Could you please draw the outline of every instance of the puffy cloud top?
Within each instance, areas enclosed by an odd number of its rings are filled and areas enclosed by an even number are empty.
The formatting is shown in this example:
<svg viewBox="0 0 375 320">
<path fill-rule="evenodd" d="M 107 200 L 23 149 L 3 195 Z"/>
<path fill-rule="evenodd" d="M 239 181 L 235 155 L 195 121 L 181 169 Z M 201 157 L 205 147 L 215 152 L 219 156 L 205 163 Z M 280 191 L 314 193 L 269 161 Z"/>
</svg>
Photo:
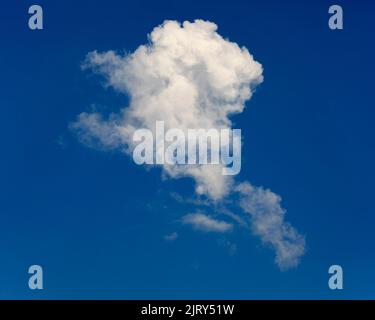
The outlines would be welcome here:
<svg viewBox="0 0 375 320">
<path fill-rule="evenodd" d="M 217 33 L 217 24 L 197 19 L 194 23 L 185 21 L 182 25 L 175 21 L 167 21 L 153 30 L 149 36 L 149 44 L 140 46 L 131 54 L 121 56 L 112 51 L 101 53 L 95 51 L 88 54 L 84 67 L 93 69 L 106 77 L 109 85 L 121 92 L 128 94 L 130 98 L 130 105 L 124 109 L 122 113 L 106 121 L 98 114 L 81 114 L 74 127 L 80 131 L 81 137 L 86 143 L 99 142 L 102 147 L 115 148 L 119 147 L 131 151 L 133 147 L 132 136 L 135 130 L 141 128 L 154 129 L 156 120 L 164 120 L 165 129 L 176 128 L 186 131 L 190 129 L 230 128 L 231 123 L 229 115 L 243 111 L 246 100 L 250 99 L 254 87 L 263 80 L 261 64 L 255 61 L 246 48 L 240 48 L 237 44 L 225 39 Z M 189 176 L 195 179 L 197 192 L 217 200 L 227 194 L 232 179 L 221 174 L 222 165 L 214 166 L 176 167 L 164 166 L 164 171 L 171 177 Z"/>
</svg>

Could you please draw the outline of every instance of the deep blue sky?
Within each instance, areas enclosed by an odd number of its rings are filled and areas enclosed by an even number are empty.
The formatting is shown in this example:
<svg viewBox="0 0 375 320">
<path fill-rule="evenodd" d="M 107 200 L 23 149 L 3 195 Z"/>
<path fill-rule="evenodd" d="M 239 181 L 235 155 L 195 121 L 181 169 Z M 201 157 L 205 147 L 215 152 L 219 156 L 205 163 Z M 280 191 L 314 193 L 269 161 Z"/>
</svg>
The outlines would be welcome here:
<svg viewBox="0 0 375 320">
<path fill-rule="evenodd" d="M 0 105 L 1 109 L 0 142 L 0 298 L 315 298 L 375 298 L 374 209 L 375 150 L 374 109 L 374 3 L 370 1 L 217 1 L 6 1 L 2 3 L 0 18 Z M 129 52 L 147 41 L 147 33 L 166 19 L 193 20 L 198 17 L 218 23 L 220 34 L 246 47 L 264 67 L 265 81 L 258 89 L 244 113 L 234 118 L 235 126 L 242 129 L 244 140 L 241 177 L 257 185 L 264 185 L 282 196 L 288 219 L 307 239 L 307 252 L 296 269 L 281 272 L 273 262 L 274 254 L 245 229 L 238 228 L 228 235 L 200 233 L 180 224 L 177 220 L 193 208 L 173 200 L 168 194 L 172 189 L 186 196 L 193 193 L 193 182 L 188 179 L 161 182 L 159 170 L 146 171 L 121 154 L 100 152 L 81 145 L 68 129 L 69 123 L 94 103 L 105 111 L 117 110 L 126 104 L 128 98 L 102 87 L 102 79 L 80 69 L 80 65 L 89 51 L 122 50 Z M 45 289 L 38 292 L 29 290 L 27 269 L 34 263 L 44 267 Z M 44 31 L 28 30 L 28 7 L 36 2 L 44 8 Z M 341 3 L 344 10 L 344 31 L 331 31 L 328 27 L 328 6 Z M 328 267 L 338 263 L 344 268 L 344 291 L 328 290 Z M 162 237 L 175 230 L 180 234 L 175 242 L 166 242 Z M 236 244 L 239 250 L 231 256 L 224 244 L 227 240 Z"/>
</svg>

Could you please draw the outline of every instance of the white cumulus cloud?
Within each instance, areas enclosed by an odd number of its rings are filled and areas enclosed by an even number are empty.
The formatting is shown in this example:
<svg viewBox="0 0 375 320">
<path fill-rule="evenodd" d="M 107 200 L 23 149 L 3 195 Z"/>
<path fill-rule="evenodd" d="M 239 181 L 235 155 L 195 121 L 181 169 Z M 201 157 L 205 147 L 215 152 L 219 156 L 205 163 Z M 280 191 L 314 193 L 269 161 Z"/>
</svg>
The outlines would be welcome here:
<svg viewBox="0 0 375 320">
<path fill-rule="evenodd" d="M 88 54 L 83 68 L 91 69 L 105 77 L 107 85 L 129 97 L 129 104 L 118 113 L 105 118 L 98 112 L 81 113 L 71 127 L 78 135 L 81 141 L 90 146 L 98 146 L 103 149 L 117 149 L 130 155 L 134 147 L 132 139 L 134 131 L 143 127 L 155 131 L 155 121 L 164 120 L 165 129 L 178 128 L 186 133 L 188 129 L 230 129 L 232 125 L 230 116 L 243 112 L 246 102 L 252 97 L 255 87 L 263 81 L 263 68 L 246 49 L 223 37 L 218 33 L 216 23 L 200 20 L 181 23 L 174 21 L 166 21 L 151 32 L 148 44 L 139 46 L 133 53 L 121 55 L 113 51 L 101 52 L 94 51 Z M 238 185 L 233 176 L 222 175 L 222 164 L 217 165 L 161 165 L 163 175 L 172 178 L 191 177 L 195 183 L 195 190 L 198 195 L 206 196 L 210 203 L 216 203 L 230 196 L 240 195 L 240 204 L 236 213 L 229 210 L 223 210 L 244 228 L 250 224 L 253 233 L 260 237 L 264 243 L 274 248 L 276 255 L 276 261 L 280 268 L 285 269 L 296 266 L 304 252 L 305 245 L 304 239 L 291 225 L 284 221 L 285 210 L 280 205 L 281 198 L 272 191 L 252 186 L 248 181 Z M 233 225 L 227 222 L 218 220 L 202 213 L 196 213 L 183 216 L 183 223 L 192 225 L 196 229 L 207 231 L 226 232 L 232 229 Z M 244 221 L 243 216 L 251 222 Z"/>
<path fill-rule="evenodd" d="M 164 121 L 165 129 L 178 128 L 185 132 L 189 129 L 231 128 L 230 115 L 242 112 L 246 101 L 251 98 L 254 87 L 262 81 L 262 66 L 256 62 L 246 48 L 241 48 L 236 44 L 225 39 L 216 32 L 217 26 L 213 23 L 199 20 L 192 23 L 187 21 L 181 24 L 175 21 L 166 21 L 160 26 L 155 28 L 149 36 L 150 44 L 138 46 L 134 53 L 122 56 L 112 51 L 101 53 L 95 51 L 88 54 L 84 67 L 90 68 L 105 76 L 108 84 L 117 90 L 127 94 L 131 102 L 119 115 L 113 115 L 108 119 L 103 119 L 99 113 L 82 113 L 72 126 L 80 133 L 81 140 L 88 144 L 98 143 L 103 148 L 121 148 L 130 152 L 134 148 L 132 137 L 135 130 L 141 128 L 154 129 L 156 120 Z M 206 195 L 216 200 L 227 194 L 232 178 L 221 174 L 222 165 L 204 166 L 200 165 L 190 166 L 163 166 L 163 171 L 172 178 L 188 176 L 195 180 L 197 193 Z"/>
</svg>

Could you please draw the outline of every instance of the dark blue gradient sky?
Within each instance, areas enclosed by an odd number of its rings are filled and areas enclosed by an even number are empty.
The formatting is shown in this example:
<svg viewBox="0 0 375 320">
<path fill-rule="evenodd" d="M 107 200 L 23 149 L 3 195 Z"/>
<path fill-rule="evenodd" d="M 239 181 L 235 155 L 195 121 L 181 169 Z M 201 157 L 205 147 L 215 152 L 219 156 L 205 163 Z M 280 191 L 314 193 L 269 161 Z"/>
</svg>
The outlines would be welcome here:
<svg viewBox="0 0 375 320">
<path fill-rule="evenodd" d="M 241 298 L 298 298 L 375 298 L 375 246 L 374 183 L 375 178 L 374 81 L 374 1 L 339 1 L 344 10 L 344 31 L 331 31 L 328 27 L 328 7 L 336 2 L 326 1 L 93 1 L 34 1 L 44 8 L 44 31 L 28 30 L 28 7 L 35 2 L 4 0 L 0 10 L 0 150 L 0 298 Z M 195 208 L 190 205 L 177 202 L 169 194 L 175 190 L 184 196 L 193 194 L 193 182 L 189 179 L 161 181 L 159 169 L 147 170 L 134 164 L 131 159 L 116 152 L 103 153 L 81 145 L 67 127 L 80 112 L 89 111 L 93 103 L 104 112 L 117 111 L 128 102 L 126 97 L 102 86 L 103 79 L 79 68 L 87 53 L 93 50 L 104 51 L 112 49 L 128 52 L 147 42 L 147 34 L 166 19 L 181 20 L 207 19 L 218 24 L 220 34 L 246 47 L 263 66 L 265 79 L 242 114 L 233 118 L 236 128 L 241 128 L 244 139 L 241 178 L 269 188 L 282 196 L 287 218 L 306 238 L 307 251 L 297 268 L 283 272 L 274 264 L 274 253 L 247 230 L 237 228 L 228 235 L 200 233 L 180 224 L 178 219 Z M 27 269 L 34 263 L 44 267 L 44 290 L 36 292 L 29 290 Z M 328 287 L 328 267 L 337 263 L 344 268 L 344 291 L 331 291 Z M 180 235 L 175 242 L 166 242 L 163 236 L 175 231 Z M 236 254 L 230 254 L 226 245 L 228 241 L 237 245 Z"/>
</svg>

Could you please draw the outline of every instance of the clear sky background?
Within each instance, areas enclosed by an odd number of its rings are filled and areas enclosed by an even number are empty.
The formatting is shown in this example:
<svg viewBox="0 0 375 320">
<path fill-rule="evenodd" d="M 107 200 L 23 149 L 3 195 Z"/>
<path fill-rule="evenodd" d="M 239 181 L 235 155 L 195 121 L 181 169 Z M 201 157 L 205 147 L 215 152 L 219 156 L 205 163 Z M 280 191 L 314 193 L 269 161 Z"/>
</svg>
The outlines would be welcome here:
<svg viewBox="0 0 375 320">
<path fill-rule="evenodd" d="M 28 7 L 35 2 L 5 0 L 0 9 L 0 122 L 0 298 L 107 298 L 124 299 L 147 298 L 199 298 L 276 299 L 375 298 L 374 209 L 375 147 L 374 112 L 374 1 L 134 1 L 34 1 L 44 9 L 44 31 L 31 31 L 28 27 Z M 264 80 L 242 114 L 233 118 L 235 128 L 241 128 L 244 139 L 241 178 L 268 187 L 282 196 L 287 219 L 306 237 L 306 252 L 297 268 L 282 272 L 274 263 L 274 253 L 247 230 L 238 228 L 227 234 L 197 232 L 180 223 L 180 218 L 194 209 L 191 204 L 182 203 L 171 197 L 172 190 L 187 198 L 193 194 L 194 185 L 191 179 L 161 181 L 159 169 L 147 170 L 134 164 L 132 159 L 117 152 L 102 152 L 82 146 L 68 127 L 79 113 L 91 110 L 93 104 L 103 112 L 117 111 L 127 103 L 127 97 L 103 86 L 103 79 L 79 68 L 88 52 L 114 50 L 130 52 L 147 42 L 147 34 L 165 20 L 192 21 L 198 18 L 216 22 L 221 35 L 247 48 L 264 67 Z M 344 8 L 344 30 L 334 32 L 328 28 L 328 6 L 339 3 Z M 34 263 L 44 267 L 44 291 L 31 291 L 28 287 L 28 267 Z M 328 267 L 335 263 L 344 268 L 344 291 L 331 291 L 328 287 Z M 164 237 L 174 232 L 178 233 L 176 241 L 166 241 Z"/>
</svg>

